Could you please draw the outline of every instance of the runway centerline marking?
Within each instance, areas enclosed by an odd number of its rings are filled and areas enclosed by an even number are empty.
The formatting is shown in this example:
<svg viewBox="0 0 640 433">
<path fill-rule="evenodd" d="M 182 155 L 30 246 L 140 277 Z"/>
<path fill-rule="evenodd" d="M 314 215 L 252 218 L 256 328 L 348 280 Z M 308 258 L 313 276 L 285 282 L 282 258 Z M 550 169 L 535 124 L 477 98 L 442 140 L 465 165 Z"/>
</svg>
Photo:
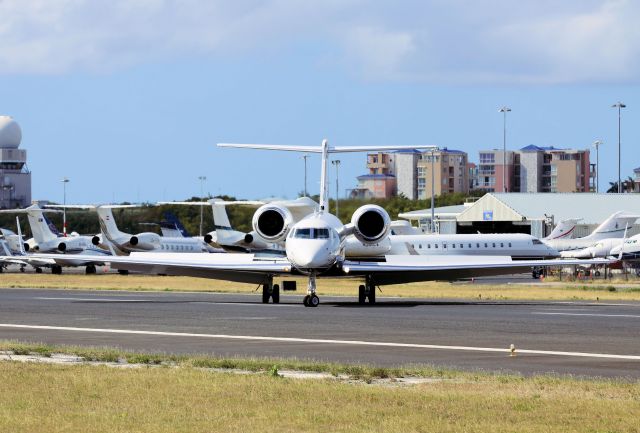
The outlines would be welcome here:
<svg viewBox="0 0 640 433">
<path fill-rule="evenodd" d="M 226 339 L 231 340 L 276 342 L 320 344 L 349 345 L 357 346 L 407 348 L 439 350 L 469 351 L 476 352 L 509 353 L 509 349 L 505 348 L 476 347 L 466 346 L 382 342 L 355 340 L 318 339 L 290 337 L 274 337 L 220 334 L 187 333 L 181 332 L 152 331 L 120 329 L 86 328 L 39 325 L 11 324 L 0 324 L 0 328 L 46 330 L 115 334 L 138 335 L 183 337 L 192 338 Z M 540 350 L 524 349 L 517 348 L 517 354 L 530 354 L 572 357 L 600 358 L 630 360 L 640 360 L 640 355 L 628 355 L 596 353 Z"/>
<path fill-rule="evenodd" d="M 601 317 L 610 317 L 631 318 L 640 318 L 640 315 L 626 314 L 612 314 L 590 313 L 573 313 L 551 312 L 533 312 L 530 314 L 539 315 L 548 315 L 571 316 L 578 316 Z"/>
</svg>

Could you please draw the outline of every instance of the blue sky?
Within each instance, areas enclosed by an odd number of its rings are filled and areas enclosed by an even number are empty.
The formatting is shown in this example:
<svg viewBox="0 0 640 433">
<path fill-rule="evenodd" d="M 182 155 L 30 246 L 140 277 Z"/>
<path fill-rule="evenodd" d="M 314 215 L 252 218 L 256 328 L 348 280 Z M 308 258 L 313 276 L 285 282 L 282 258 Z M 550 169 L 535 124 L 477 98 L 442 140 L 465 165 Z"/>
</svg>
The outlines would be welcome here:
<svg viewBox="0 0 640 433">
<path fill-rule="evenodd" d="M 610 106 L 620 99 L 629 106 L 623 113 L 623 178 L 640 165 L 639 137 L 640 5 L 631 1 L 501 1 L 382 1 L 348 0 L 315 2 L 281 1 L 115 0 L 108 3 L 79 0 L 2 0 L 0 6 L 2 51 L 0 55 L 0 113 L 13 116 L 23 128 L 23 147 L 29 150 L 29 166 L 33 173 L 33 198 L 62 201 L 61 177 L 69 176 L 68 202 L 152 201 L 180 199 L 200 193 L 199 175 L 207 176 L 205 192 L 246 198 L 293 197 L 303 189 L 303 162 L 299 155 L 215 148 L 216 142 L 246 142 L 317 145 L 324 138 L 337 145 L 392 144 L 434 144 L 468 151 L 473 162 L 481 149 L 502 147 L 502 104 L 513 108 L 508 118 L 508 148 L 519 148 L 529 144 L 584 148 L 601 138 L 601 186 L 617 177 L 617 112 Z M 340 190 L 355 186 L 355 177 L 365 171 L 365 155 L 341 156 Z M 311 156 L 309 167 L 309 191 L 318 192 L 319 160 Z"/>
</svg>

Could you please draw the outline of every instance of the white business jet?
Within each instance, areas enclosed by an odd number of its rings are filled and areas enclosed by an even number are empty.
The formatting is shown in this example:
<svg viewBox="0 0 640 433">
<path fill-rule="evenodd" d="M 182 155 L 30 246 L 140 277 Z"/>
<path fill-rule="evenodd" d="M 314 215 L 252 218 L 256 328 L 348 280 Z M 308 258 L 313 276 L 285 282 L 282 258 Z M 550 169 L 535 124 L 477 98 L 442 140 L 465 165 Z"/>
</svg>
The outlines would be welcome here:
<svg viewBox="0 0 640 433">
<path fill-rule="evenodd" d="M 561 238 L 557 239 L 543 239 L 543 242 L 561 252 L 575 250 L 581 250 L 593 246 L 598 242 L 610 239 L 622 239 L 625 235 L 626 229 L 631 228 L 640 215 L 634 215 L 621 211 L 613 214 L 598 226 L 592 233 L 585 237 L 572 239 Z"/>
<path fill-rule="evenodd" d="M 450 280 L 480 276 L 507 274 L 529 270 L 535 266 L 562 266 L 580 263 L 610 263 L 604 259 L 581 260 L 512 261 L 510 257 L 464 256 L 441 257 L 394 255 L 387 255 L 374 262 L 351 261 L 344 258 L 344 244 L 346 237 L 352 234 L 365 243 L 378 243 L 388 235 L 390 228 L 390 217 L 384 209 L 376 205 L 365 205 L 357 209 L 348 224 L 344 224 L 335 216 L 328 212 L 327 165 L 329 155 L 333 153 L 428 148 L 428 146 L 385 146 L 331 147 L 325 139 L 321 145 L 315 147 L 249 144 L 221 144 L 217 146 L 314 153 L 322 155 L 319 210 L 293 224 L 290 212 L 286 208 L 266 204 L 256 211 L 253 221 L 270 242 L 285 239 L 286 258 L 261 258 L 253 254 L 179 254 L 169 253 L 149 254 L 133 253 L 127 257 L 113 257 L 111 264 L 113 268 L 177 275 L 188 275 L 263 285 L 263 302 L 268 302 L 271 297 L 275 303 L 279 302 L 279 286 L 272 284 L 275 276 L 307 275 L 308 279 L 307 294 L 304 298 L 304 306 L 317 307 L 320 301 L 316 293 L 316 277 L 321 276 L 351 277 L 365 281 L 359 288 L 359 303 L 375 302 L 375 286 L 440 279 Z"/>
<path fill-rule="evenodd" d="M 116 249 L 122 253 L 139 252 L 164 252 L 187 253 L 200 253 L 209 252 L 209 248 L 198 238 L 178 236 L 172 237 L 165 237 L 153 232 L 144 232 L 136 234 L 131 234 L 120 231 L 113 215 L 112 209 L 117 208 L 137 208 L 137 205 L 67 205 L 65 206 L 51 205 L 60 208 L 64 207 L 68 208 L 93 210 L 97 212 L 101 229 L 101 236 L 94 236 L 91 242 L 95 245 L 99 245 L 103 242 L 107 241 Z"/>
<path fill-rule="evenodd" d="M 42 209 L 35 204 L 23 209 L 2 210 L 3 213 L 26 213 L 33 236 L 32 240 L 27 241 L 29 251 L 41 253 L 58 253 L 56 263 L 42 262 L 27 255 L 20 259 L 30 261 L 35 267 L 50 266 L 52 274 L 61 274 L 63 266 L 71 267 L 80 266 L 86 266 L 86 274 L 96 274 L 96 267 L 105 264 L 105 258 L 111 255 L 111 251 L 95 246 L 92 242 L 92 236 L 79 235 L 75 233 L 65 237 L 60 235 L 53 225 L 45 216 Z M 24 248 L 24 253 L 28 249 L 17 239 L 17 245 L 19 249 Z M 22 238 L 21 233 L 17 238 Z M 76 260 L 82 256 L 82 260 Z"/>
</svg>

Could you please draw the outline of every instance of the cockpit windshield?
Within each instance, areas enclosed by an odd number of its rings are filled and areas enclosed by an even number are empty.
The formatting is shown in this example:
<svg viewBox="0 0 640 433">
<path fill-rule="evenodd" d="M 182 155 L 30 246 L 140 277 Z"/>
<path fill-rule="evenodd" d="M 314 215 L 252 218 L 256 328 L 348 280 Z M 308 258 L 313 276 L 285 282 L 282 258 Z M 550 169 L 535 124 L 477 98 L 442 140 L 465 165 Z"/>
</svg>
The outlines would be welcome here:
<svg viewBox="0 0 640 433">
<path fill-rule="evenodd" d="M 535 245 L 541 245 L 543 244 L 540 240 L 536 239 L 534 239 L 532 241 L 534 246 Z"/>
<path fill-rule="evenodd" d="M 295 230 L 293 237 L 299 239 L 330 239 L 330 234 L 329 229 L 325 228 L 299 228 Z"/>
</svg>

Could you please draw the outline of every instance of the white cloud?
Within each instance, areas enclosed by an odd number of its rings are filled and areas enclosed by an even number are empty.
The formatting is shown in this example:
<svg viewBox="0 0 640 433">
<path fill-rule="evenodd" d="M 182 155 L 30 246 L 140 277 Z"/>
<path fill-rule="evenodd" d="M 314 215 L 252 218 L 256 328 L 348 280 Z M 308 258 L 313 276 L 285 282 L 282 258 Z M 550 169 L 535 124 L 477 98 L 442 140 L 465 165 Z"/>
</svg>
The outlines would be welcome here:
<svg viewBox="0 0 640 433">
<path fill-rule="evenodd" d="M 179 57 L 252 55 L 266 50 L 296 57 L 306 44 L 321 42 L 327 52 L 320 55 L 330 58 L 334 68 L 345 67 L 361 78 L 380 80 L 411 80 L 438 83 L 531 83 L 636 82 L 640 76 L 640 27 L 640 4 L 632 0 L 566 0 L 562 2 L 547 0 L 485 0 L 473 2 L 458 0 L 403 0 L 388 3 L 371 0 L 248 0 L 232 2 L 221 0 L 113 0 L 107 2 L 89 0 L 0 0 L 0 74 L 60 74 L 72 71 L 109 71 L 154 61 L 172 61 Z"/>
</svg>

